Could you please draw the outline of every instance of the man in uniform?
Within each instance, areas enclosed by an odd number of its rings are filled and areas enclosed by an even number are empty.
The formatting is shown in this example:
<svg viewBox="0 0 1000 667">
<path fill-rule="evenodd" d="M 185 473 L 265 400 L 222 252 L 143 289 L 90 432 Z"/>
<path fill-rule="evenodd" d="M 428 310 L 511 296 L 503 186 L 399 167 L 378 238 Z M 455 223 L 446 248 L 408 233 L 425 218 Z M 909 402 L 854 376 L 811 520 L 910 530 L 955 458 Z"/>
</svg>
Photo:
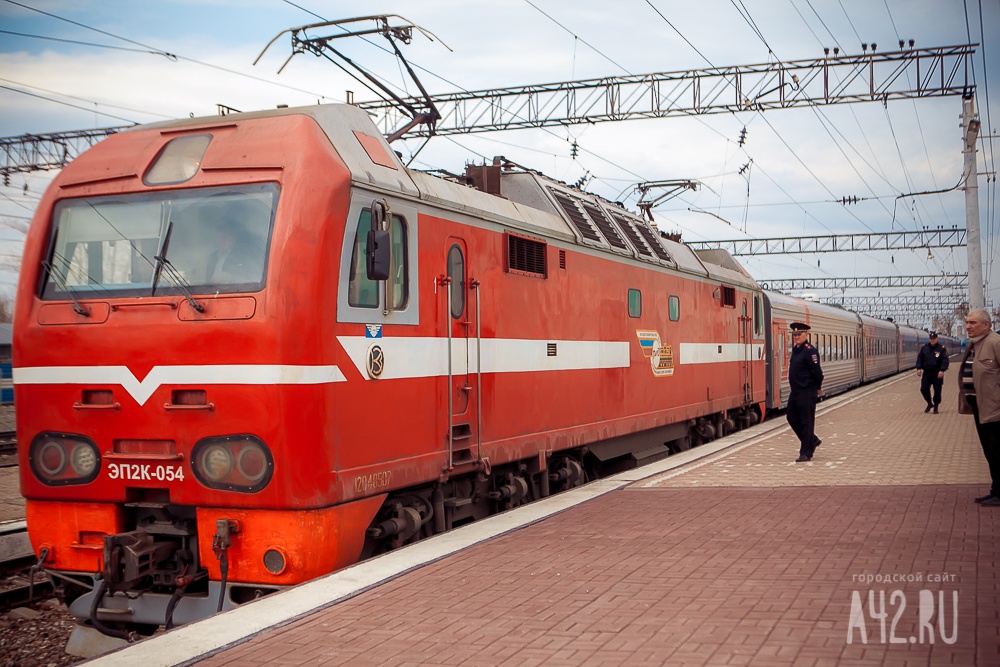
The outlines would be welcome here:
<svg viewBox="0 0 1000 667">
<path fill-rule="evenodd" d="M 810 462 L 816 448 L 821 444 L 821 440 L 815 436 L 815 411 L 818 398 L 822 393 L 821 387 L 824 377 L 820 363 L 818 351 L 808 341 L 808 332 L 812 327 L 800 322 L 792 322 L 789 327 L 791 332 L 793 347 L 789 364 L 789 382 L 791 390 L 786 413 L 787 420 L 800 441 L 800 451 L 796 462 Z"/>
<path fill-rule="evenodd" d="M 929 342 L 920 349 L 916 362 L 917 374 L 921 379 L 920 392 L 926 402 L 925 413 L 929 412 L 933 409 L 934 414 L 938 414 L 941 401 L 941 395 L 944 373 L 948 369 L 949 363 L 948 354 L 945 348 L 939 342 L 937 333 L 932 330 L 929 334 Z M 933 386 L 933 399 L 930 391 Z"/>
</svg>

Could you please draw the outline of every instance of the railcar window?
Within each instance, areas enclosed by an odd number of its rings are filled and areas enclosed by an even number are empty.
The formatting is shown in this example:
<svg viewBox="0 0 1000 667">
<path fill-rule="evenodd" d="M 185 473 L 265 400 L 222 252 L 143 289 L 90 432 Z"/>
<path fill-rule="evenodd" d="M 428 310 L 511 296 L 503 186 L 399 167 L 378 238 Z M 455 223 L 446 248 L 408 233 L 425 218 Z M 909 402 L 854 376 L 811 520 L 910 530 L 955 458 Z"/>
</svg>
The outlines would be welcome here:
<svg viewBox="0 0 1000 667">
<path fill-rule="evenodd" d="M 759 337 L 763 336 L 763 305 L 761 296 L 755 295 L 753 300 L 754 320 L 754 336 Z"/>
<path fill-rule="evenodd" d="M 353 245 L 348 287 L 348 302 L 352 307 L 375 308 L 379 306 L 379 291 L 377 281 L 368 279 L 365 264 L 365 253 L 368 233 L 371 228 L 371 216 L 370 209 L 364 209 L 360 214 Z M 389 225 L 392 263 L 390 270 L 390 279 L 386 282 L 390 308 L 397 310 L 403 309 L 407 303 L 409 295 L 408 288 L 407 229 L 402 217 L 394 215 Z"/>
<path fill-rule="evenodd" d="M 628 308 L 629 316 L 633 318 L 637 318 L 641 316 L 642 308 L 642 298 L 640 290 L 636 289 L 628 289 Z"/>
<path fill-rule="evenodd" d="M 41 298 L 51 300 L 90 296 L 119 297 L 182 294 L 185 290 L 195 294 L 260 291 L 265 283 L 268 251 L 280 187 L 274 183 L 177 190 L 148 193 L 69 199 L 58 202 L 53 214 L 54 226 Z"/>
<path fill-rule="evenodd" d="M 678 296 L 671 295 L 668 300 L 669 308 L 669 317 L 670 321 L 679 321 L 680 317 L 680 301 Z"/>
</svg>

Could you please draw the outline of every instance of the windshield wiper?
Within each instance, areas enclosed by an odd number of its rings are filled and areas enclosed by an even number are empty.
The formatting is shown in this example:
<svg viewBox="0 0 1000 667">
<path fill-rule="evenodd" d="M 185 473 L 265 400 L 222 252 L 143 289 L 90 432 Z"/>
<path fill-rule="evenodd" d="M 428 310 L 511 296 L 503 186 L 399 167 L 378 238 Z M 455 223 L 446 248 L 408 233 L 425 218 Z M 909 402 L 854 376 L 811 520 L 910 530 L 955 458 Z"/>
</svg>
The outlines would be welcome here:
<svg viewBox="0 0 1000 667">
<path fill-rule="evenodd" d="M 197 312 L 202 313 L 205 309 L 203 305 L 194 298 L 190 290 L 190 285 L 183 276 L 166 257 L 174 222 L 170 221 L 161 242 L 159 251 L 154 257 L 156 262 L 151 289 L 151 296 L 155 296 L 156 287 L 160 276 L 164 271 L 168 279 L 180 290 L 187 301 Z"/>
<path fill-rule="evenodd" d="M 60 289 L 66 292 L 69 298 L 74 303 L 73 310 L 80 315 L 86 317 L 90 317 L 90 312 L 77 300 L 72 289 L 63 276 L 57 271 L 52 263 L 46 260 L 42 260 L 41 265 L 48 271 L 49 275 Z"/>
</svg>

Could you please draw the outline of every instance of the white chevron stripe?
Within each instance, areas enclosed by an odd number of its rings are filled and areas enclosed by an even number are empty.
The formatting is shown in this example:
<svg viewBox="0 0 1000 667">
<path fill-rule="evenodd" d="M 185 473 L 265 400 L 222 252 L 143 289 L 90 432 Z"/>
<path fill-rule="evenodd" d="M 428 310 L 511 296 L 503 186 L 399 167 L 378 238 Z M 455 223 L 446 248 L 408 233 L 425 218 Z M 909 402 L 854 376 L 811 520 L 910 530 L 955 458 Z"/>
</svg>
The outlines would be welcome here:
<svg viewBox="0 0 1000 667">
<path fill-rule="evenodd" d="M 17 367 L 13 369 L 14 385 L 78 384 L 101 385 L 120 385 L 142 406 L 161 385 L 266 385 L 289 384 L 320 384 L 347 381 L 338 366 L 256 365 L 193 365 L 189 366 L 157 366 L 140 382 L 126 366 L 83 366 Z"/>
</svg>

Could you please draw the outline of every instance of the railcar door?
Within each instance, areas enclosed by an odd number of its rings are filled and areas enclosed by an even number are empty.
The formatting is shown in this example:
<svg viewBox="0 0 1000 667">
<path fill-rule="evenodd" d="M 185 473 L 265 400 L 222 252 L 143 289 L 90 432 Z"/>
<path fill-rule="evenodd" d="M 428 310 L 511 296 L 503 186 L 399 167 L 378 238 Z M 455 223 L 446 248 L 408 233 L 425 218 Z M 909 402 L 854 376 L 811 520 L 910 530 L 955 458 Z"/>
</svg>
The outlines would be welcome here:
<svg viewBox="0 0 1000 667">
<path fill-rule="evenodd" d="M 479 284 L 472 275 L 469 267 L 467 245 L 464 239 L 457 237 L 448 237 L 445 250 L 446 273 L 441 280 L 447 289 L 441 290 L 448 348 L 448 467 L 480 460 L 481 456 L 481 358 L 480 295 Z"/>
<path fill-rule="evenodd" d="M 785 406 L 786 394 L 783 381 L 786 356 L 788 352 L 785 339 L 785 334 L 781 325 L 775 322 L 772 326 L 773 359 L 774 359 L 772 380 L 774 389 L 774 396 L 776 400 L 776 407 L 781 407 Z"/>
</svg>

